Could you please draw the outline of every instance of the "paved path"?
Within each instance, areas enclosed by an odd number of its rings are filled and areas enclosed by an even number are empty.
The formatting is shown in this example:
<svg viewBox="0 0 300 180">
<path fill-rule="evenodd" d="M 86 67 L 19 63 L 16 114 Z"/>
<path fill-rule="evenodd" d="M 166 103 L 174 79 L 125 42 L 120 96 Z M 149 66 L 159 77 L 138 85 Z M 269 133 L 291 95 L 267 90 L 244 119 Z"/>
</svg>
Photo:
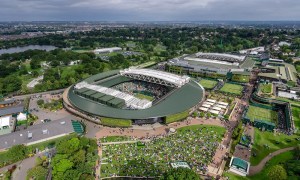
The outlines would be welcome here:
<svg viewBox="0 0 300 180">
<path fill-rule="evenodd" d="M 41 95 L 48 94 L 52 94 L 50 93 L 54 94 L 61 93 L 66 89 L 64 88 L 65 89 L 61 89 L 49 91 L 37 93 L 22 95 L 14 96 L 10 98 L 6 98 L 9 99 L 17 99 L 15 100 L 20 99 L 24 99 L 28 97 Z"/>
<path fill-rule="evenodd" d="M 117 128 L 101 127 L 99 131 L 96 134 L 96 139 L 109 136 L 129 136 L 137 138 L 142 138 L 149 137 L 166 134 L 170 128 L 178 129 L 179 128 L 192 125 L 214 125 L 224 127 L 220 120 L 214 119 L 207 119 L 207 120 L 196 118 L 198 119 L 191 119 L 180 122 L 173 123 L 166 126 L 155 127 L 151 128 L 148 127 L 144 129 L 133 129 L 129 128 L 127 129 Z"/>
<path fill-rule="evenodd" d="M 251 166 L 250 169 L 250 173 L 249 171 L 250 176 L 253 175 L 254 175 L 260 172 L 264 167 L 266 163 L 267 162 L 275 156 L 285 152 L 290 151 L 296 148 L 294 147 L 288 147 L 290 148 L 286 148 L 278 150 L 265 157 L 259 164 L 255 166 Z"/>
</svg>

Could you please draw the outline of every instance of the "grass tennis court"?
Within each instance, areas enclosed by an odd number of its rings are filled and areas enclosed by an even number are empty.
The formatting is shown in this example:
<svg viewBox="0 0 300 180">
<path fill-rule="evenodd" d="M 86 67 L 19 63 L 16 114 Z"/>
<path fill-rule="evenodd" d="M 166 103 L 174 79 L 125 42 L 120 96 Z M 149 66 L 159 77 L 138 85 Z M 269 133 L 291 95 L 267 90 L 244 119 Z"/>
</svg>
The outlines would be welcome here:
<svg viewBox="0 0 300 180">
<path fill-rule="evenodd" d="M 136 97 L 140 99 L 145 99 L 151 101 L 155 100 L 154 99 L 154 97 L 146 95 L 140 93 L 136 93 L 135 96 Z"/>
<path fill-rule="evenodd" d="M 272 93 L 272 84 L 260 84 L 260 86 L 259 86 L 262 93 L 268 94 Z"/>
<path fill-rule="evenodd" d="M 202 79 L 199 83 L 206 89 L 211 89 L 215 87 L 217 83 L 217 81 L 205 79 Z"/>
<path fill-rule="evenodd" d="M 243 86 L 234 84 L 226 83 L 224 85 L 220 90 L 222 92 L 233 94 L 237 95 L 241 95 L 242 94 Z"/>
<path fill-rule="evenodd" d="M 269 121 L 274 123 L 277 124 L 278 116 L 277 112 L 272 110 L 267 109 L 254 106 L 252 106 L 250 105 L 247 113 L 247 117 L 249 117 L 252 122 L 256 119 L 261 120 Z"/>
</svg>

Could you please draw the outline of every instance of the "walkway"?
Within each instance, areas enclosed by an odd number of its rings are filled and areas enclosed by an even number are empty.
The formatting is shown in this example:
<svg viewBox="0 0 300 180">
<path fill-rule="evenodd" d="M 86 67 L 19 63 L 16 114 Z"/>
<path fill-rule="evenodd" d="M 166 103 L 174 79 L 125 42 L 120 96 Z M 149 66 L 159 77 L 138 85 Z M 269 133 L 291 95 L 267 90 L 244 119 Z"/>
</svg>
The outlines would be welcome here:
<svg viewBox="0 0 300 180">
<path fill-rule="evenodd" d="M 275 156 L 285 152 L 290 151 L 296 148 L 294 147 L 288 147 L 290 148 L 286 148 L 278 150 L 265 157 L 259 164 L 255 166 L 251 166 L 250 169 L 249 175 L 252 176 L 250 175 L 254 175 L 260 172 L 264 167 L 266 163 L 267 162 Z"/>
<path fill-rule="evenodd" d="M 142 138 L 160 135 L 165 134 L 168 132 L 169 128 L 173 128 L 176 129 L 187 126 L 194 125 L 212 125 L 224 127 L 220 120 L 214 119 L 207 119 L 207 120 L 196 118 L 197 119 L 192 118 L 191 119 L 180 122 L 173 123 L 166 126 L 160 126 L 160 127 L 148 125 L 147 124 L 145 128 L 139 128 L 133 129 L 129 128 L 129 129 L 116 128 L 102 127 L 96 134 L 96 139 L 109 136 L 132 136 L 136 138 Z"/>
</svg>

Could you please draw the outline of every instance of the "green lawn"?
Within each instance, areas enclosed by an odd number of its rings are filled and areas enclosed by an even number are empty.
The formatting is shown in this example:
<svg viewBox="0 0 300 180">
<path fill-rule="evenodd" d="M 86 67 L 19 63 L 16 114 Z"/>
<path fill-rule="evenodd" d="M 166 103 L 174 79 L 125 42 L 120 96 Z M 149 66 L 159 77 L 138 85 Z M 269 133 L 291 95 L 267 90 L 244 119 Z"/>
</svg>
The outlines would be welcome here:
<svg viewBox="0 0 300 180">
<path fill-rule="evenodd" d="M 212 89 L 217 85 L 217 81 L 205 79 L 202 79 L 199 83 L 206 89 Z"/>
<path fill-rule="evenodd" d="M 166 117 L 166 124 L 172 123 L 178 121 L 182 120 L 188 117 L 189 113 L 190 112 L 186 111 L 180 113 L 172 115 Z"/>
<path fill-rule="evenodd" d="M 260 87 L 261 92 L 265 94 L 271 94 L 272 92 L 272 84 L 270 83 L 268 84 L 260 84 L 259 89 Z"/>
<path fill-rule="evenodd" d="M 252 153 L 256 153 L 256 157 L 252 156 L 251 157 L 250 162 L 251 160 L 251 165 L 255 166 L 256 165 L 265 157 L 269 155 L 271 153 L 277 150 L 282 149 L 287 147 L 291 147 L 295 146 L 300 143 L 300 142 L 295 139 L 300 136 L 295 135 L 287 136 L 289 135 L 281 134 L 275 134 L 272 132 L 266 132 L 268 131 L 263 132 L 255 128 L 254 144 L 252 148 Z M 286 141 L 288 140 L 292 141 L 290 142 Z"/>
<path fill-rule="evenodd" d="M 262 171 L 255 175 L 251 176 L 244 177 L 240 176 L 234 174 L 229 172 L 230 173 L 224 173 L 224 176 L 229 177 L 229 180 L 250 180 L 265 179 L 267 180 L 268 178 L 267 174 L 269 170 L 269 168 L 275 165 L 277 165 L 282 164 L 289 160 L 293 159 L 293 151 L 288 151 L 274 157 L 266 163 L 266 165 L 262 170 Z"/>
<path fill-rule="evenodd" d="M 135 95 L 134 96 L 140 99 L 145 99 L 151 101 L 155 100 L 154 99 L 154 98 L 155 97 L 146 95 L 139 93 L 135 93 Z"/>
<path fill-rule="evenodd" d="M 246 75 L 234 74 L 232 77 L 232 81 L 241 82 L 241 83 L 245 83 L 249 82 L 250 78 L 250 76 Z"/>
<path fill-rule="evenodd" d="M 100 141 L 103 143 L 108 142 L 113 142 L 128 141 L 133 140 L 132 138 L 125 136 L 107 136 L 109 137 L 101 138 L 100 137 Z"/>
<path fill-rule="evenodd" d="M 281 97 L 278 97 L 275 99 L 287 102 L 288 102 L 292 103 L 290 104 L 294 106 L 300 107 L 300 102 L 298 101 L 296 101 L 289 99 Z"/>
<path fill-rule="evenodd" d="M 102 118 L 101 120 L 101 124 L 105 126 L 116 127 L 130 127 L 132 125 L 132 121 L 131 120 L 123 119 L 106 118 L 105 118 Z"/>
<path fill-rule="evenodd" d="M 224 85 L 220 90 L 222 92 L 223 92 L 236 95 L 240 95 L 242 94 L 243 86 L 234 84 L 226 83 Z"/>
<path fill-rule="evenodd" d="M 292 106 L 292 112 L 295 126 L 298 130 L 298 134 L 300 130 L 300 107 Z"/>
<path fill-rule="evenodd" d="M 276 124 L 277 124 L 278 116 L 277 112 L 272 110 L 267 109 L 254 106 L 252 106 L 250 105 L 247 113 L 247 117 L 249 117 L 252 122 L 256 119 L 259 120 L 263 120 L 272 122 Z"/>
<path fill-rule="evenodd" d="M 186 161 L 191 167 L 195 171 L 203 166 L 207 166 L 211 161 L 214 153 L 218 145 L 216 142 L 220 142 L 225 132 L 223 127 L 200 125 L 193 126 L 190 126 L 178 129 L 176 133 L 162 138 L 157 138 L 140 146 L 136 143 L 112 145 L 103 145 L 103 152 L 101 168 L 101 174 L 102 178 L 107 177 L 111 177 L 112 175 L 127 176 L 152 176 L 156 177 L 169 170 L 170 168 L 170 162 L 182 161 Z"/>
</svg>

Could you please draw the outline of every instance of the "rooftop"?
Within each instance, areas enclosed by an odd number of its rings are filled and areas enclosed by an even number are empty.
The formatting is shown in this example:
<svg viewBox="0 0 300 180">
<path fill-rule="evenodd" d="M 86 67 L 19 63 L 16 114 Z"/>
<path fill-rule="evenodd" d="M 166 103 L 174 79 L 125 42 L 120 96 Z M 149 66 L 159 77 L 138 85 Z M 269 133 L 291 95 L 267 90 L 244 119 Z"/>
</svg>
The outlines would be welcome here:
<svg viewBox="0 0 300 180">
<path fill-rule="evenodd" d="M 34 144 L 40 142 L 41 142 L 46 139 L 51 139 L 72 133 L 74 131 L 71 120 L 55 120 L 57 121 L 46 122 L 48 123 L 39 124 L 31 126 L 28 127 L 28 129 L 19 131 L 4 135 L 0 136 L 0 149 L 6 149 L 11 147 L 15 145 L 22 144 L 27 145 Z M 28 138 L 28 137 L 31 133 L 32 137 L 33 138 Z"/>
<path fill-rule="evenodd" d="M 18 104 L 20 105 L 6 107 L 4 108 L 0 108 L 0 116 L 9 115 L 19 113 L 24 111 L 24 108 L 23 104 Z"/>
</svg>

